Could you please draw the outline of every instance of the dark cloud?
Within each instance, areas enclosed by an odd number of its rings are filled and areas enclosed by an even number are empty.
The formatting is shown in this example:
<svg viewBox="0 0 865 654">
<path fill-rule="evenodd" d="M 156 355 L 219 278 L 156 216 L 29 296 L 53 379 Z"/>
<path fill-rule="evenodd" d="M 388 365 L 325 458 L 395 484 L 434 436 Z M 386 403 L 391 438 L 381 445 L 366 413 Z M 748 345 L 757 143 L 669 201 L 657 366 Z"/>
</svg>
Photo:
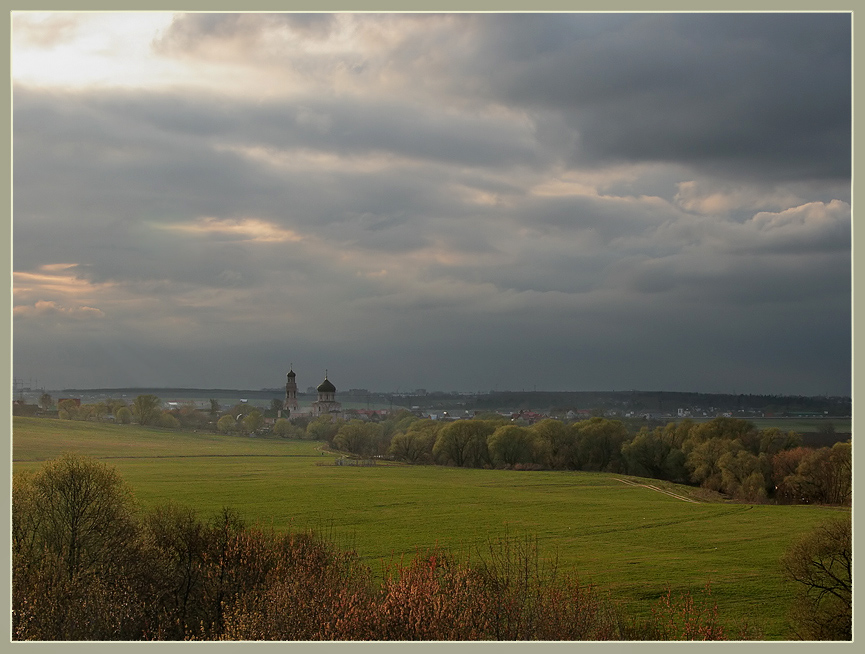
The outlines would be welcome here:
<svg viewBox="0 0 865 654">
<path fill-rule="evenodd" d="M 560 110 L 581 138 L 574 160 L 585 162 L 632 161 L 673 161 L 733 177 L 757 176 L 765 180 L 846 178 L 850 172 L 851 98 L 851 24 L 849 14 L 739 14 L 699 15 L 656 14 L 613 18 L 601 15 L 546 15 L 504 18 L 481 25 L 475 74 L 490 76 L 485 88 L 505 102 Z M 550 34 L 543 47 L 531 46 L 539 34 Z"/>
<path fill-rule="evenodd" d="M 229 84 L 53 89 L 16 82 L 13 100 L 15 359 L 22 375 L 63 378 L 66 385 L 279 386 L 289 359 L 303 369 L 333 369 L 340 388 L 541 389 L 640 388 L 747 392 L 848 393 L 850 378 L 850 16 L 842 14 L 539 14 L 487 15 L 190 14 L 179 17 L 155 43 L 160 62 L 241 68 L 255 80 L 239 91 Z M 74 354 L 51 344 L 72 341 Z"/>
</svg>

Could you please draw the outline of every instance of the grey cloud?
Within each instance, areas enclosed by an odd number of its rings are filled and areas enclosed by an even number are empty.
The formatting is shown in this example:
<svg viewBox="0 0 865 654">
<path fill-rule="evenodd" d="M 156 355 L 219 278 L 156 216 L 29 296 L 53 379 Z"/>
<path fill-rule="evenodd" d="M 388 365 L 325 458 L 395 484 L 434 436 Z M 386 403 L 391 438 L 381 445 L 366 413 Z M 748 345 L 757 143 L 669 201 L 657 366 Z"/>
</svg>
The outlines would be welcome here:
<svg viewBox="0 0 865 654">
<path fill-rule="evenodd" d="M 704 246 L 662 258 L 636 257 L 624 259 L 613 269 L 607 282 L 611 287 L 640 294 L 668 294 L 663 302 L 667 304 L 705 304 L 732 309 L 736 307 L 762 305 L 767 309 L 779 303 L 819 303 L 828 298 L 833 298 L 836 308 L 842 310 L 850 295 L 849 258 L 831 253 L 795 257 L 765 254 L 755 257 L 747 254 L 725 255 L 714 252 L 711 247 Z"/>
<path fill-rule="evenodd" d="M 588 196 L 534 199 L 526 208 L 529 224 L 541 226 L 552 226 L 566 230 L 590 230 L 599 236 L 604 244 L 608 244 L 615 239 L 622 236 L 630 236 L 638 238 L 640 234 L 653 230 L 666 222 L 678 218 L 680 214 L 675 209 L 660 202 L 654 202 L 632 198 L 604 198 Z"/>
<path fill-rule="evenodd" d="M 510 103 L 560 109 L 580 135 L 580 150 L 574 154 L 574 161 L 677 161 L 732 177 L 755 176 L 768 180 L 847 177 L 850 171 L 851 100 L 850 17 L 844 14 L 732 15 L 663 15 L 622 16 L 610 30 L 607 17 L 590 15 L 546 15 L 495 21 L 479 29 L 480 62 L 472 67 L 474 75 L 490 75 L 490 93 Z M 558 38 L 540 52 L 521 50 L 518 44 L 528 22 L 536 32 L 555 21 Z M 598 21 L 596 34 L 587 33 L 583 26 Z"/>
<path fill-rule="evenodd" d="M 86 98 L 72 94 L 56 96 L 18 88 L 16 95 L 16 205 L 17 263 L 34 254 L 27 245 L 44 228 L 39 217 L 60 211 L 71 219 L 55 227 L 59 249 L 70 238 L 96 232 L 103 238 L 129 240 L 130 220 L 185 221 L 200 215 L 230 216 L 256 213 L 279 222 L 320 230 L 332 223 L 361 223 L 362 231 L 354 237 L 375 247 L 386 224 L 402 246 L 418 247 L 424 244 L 423 230 L 403 229 L 401 237 L 394 231 L 404 224 L 440 210 L 452 215 L 459 209 L 434 186 L 450 179 L 444 169 L 407 169 L 385 176 L 354 172 L 300 172 L 289 178 L 233 152 L 215 150 L 207 137 L 219 132 L 221 141 L 254 146 L 271 144 L 271 139 L 247 117 L 241 118 L 243 106 L 232 108 L 233 119 L 227 119 L 225 110 L 217 106 L 213 111 L 217 119 L 203 109 L 210 104 L 170 98 L 144 101 L 130 93 Z M 502 148 L 493 129 L 487 129 L 488 154 L 457 132 L 456 137 L 442 124 L 441 134 L 448 134 L 456 163 L 466 163 L 461 151 L 498 166 Z M 416 150 L 405 148 L 405 156 L 423 155 L 423 140 L 440 141 L 435 131 L 419 138 Z M 386 152 L 390 143 L 358 129 L 358 136 Z M 291 145 L 274 124 L 274 147 Z M 326 150 L 342 151 L 338 137 L 323 145 Z M 63 193 L 46 194 L 41 191 L 47 183 Z M 484 177 L 474 174 L 472 183 L 483 183 Z M 342 231 L 341 238 L 351 237 L 351 232 Z M 187 118 L 169 118 L 186 112 Z M 376 232 L 364 237 L 363 230 Z M 382 247 L 393 247 L 390 239 Z"/>
<path fill-rule="evenodd" d="M 352 16 L 357 25 L 388 20 L 395 29 L 408 29 L 391 60 L 368 63 L 401 73 L 410 86 L 422 78 L 430 88 L 451 89 L 451 96 L 440 95 L 442 102 L 465 103 L 482 97 L 531 110 L 543 109 L 561 114 L 580 143 L 572 153 L 573 162 L 661 161 L 685 163 L 700 169 L 735 178 L 750 176 L 773 182 L 792 179 L 833 179 L 850 175 L 851 96 L 850 23 L 849 14 L 668 14 L 612 15 L 599 14 Z M 200 15 L 180 18 L 176 25 L 191 27 L 193 36 L 213 35 L 225 38 L 242 31 L 274 29 L 275 21 L 331 20 L 296 17 Z M 376 122 L 368 122 L 361 111 L 357 130 L 345 129 L 351 122 L 338 118 L 337 131 L 345 146 L 361 131 L 389 143 L 404 127 L 402 114 L 388 116 L 392 129 L 377 130 Z"/>
<path fill-rule="evenodd" d="M 23 88 L 16 88 L 16 131 L 23 134 L 54 124 L 65 140 L 75 137 L 84 145 L 83 138 L 105 141 L 112 137 L 128 142 L 155 141 L 161 145 L 174 144 L 179 147 L 195 139 L 218 136 L 221 142 L 278 149 L 304 147 L 345 155 L 381 152 L 459 165 L 480 166 L 534 165 L 538 163 L 538 154 L 531 132 L 506 120 L 461 115 L 444 117 L 434 108 L 424 108 L 408 102 L 384 99 L 347 103 L 335 100 L 275 101 L 267 103 L 249 102 L 213 95 L 145 95 L 127 92 L 96 94 L 89 96 L 43 94 Z"/>
</svg>

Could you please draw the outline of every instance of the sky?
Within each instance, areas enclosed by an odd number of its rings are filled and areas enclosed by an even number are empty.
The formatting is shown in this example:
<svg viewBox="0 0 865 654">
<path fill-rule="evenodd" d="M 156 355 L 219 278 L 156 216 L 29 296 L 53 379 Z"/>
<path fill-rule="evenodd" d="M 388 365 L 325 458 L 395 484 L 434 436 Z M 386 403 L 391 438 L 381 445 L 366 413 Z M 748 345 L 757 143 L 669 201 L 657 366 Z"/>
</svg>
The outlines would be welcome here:
<svg viewBox="0 0 865 654">
<path fill-rule="evenodd" d="M 122 13 L 16 13 L 12 15 L 13 259 L 13 375 L 47 388 L 176 387 L 259 389 L 281 387 L 291 366 L 302 389 L 329 378 L 338 389 L 365 388 L 378 391 L 645 390 L 807 395 L 851 395 L 851 16 L 847 13 L 773 13 L 185 14 Z"/>
</svg>

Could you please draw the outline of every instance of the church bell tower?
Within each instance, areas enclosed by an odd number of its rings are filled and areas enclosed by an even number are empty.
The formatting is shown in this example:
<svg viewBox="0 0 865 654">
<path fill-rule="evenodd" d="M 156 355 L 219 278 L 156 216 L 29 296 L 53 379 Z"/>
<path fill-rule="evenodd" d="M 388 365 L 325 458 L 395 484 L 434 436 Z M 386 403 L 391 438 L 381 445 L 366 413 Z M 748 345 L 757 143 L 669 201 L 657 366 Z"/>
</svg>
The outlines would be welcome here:
<svg viewBox="0 0 865 654">
<path fill-rule="evenodd" d="M 290 370 L 287 374 L 286 393 L 284 405 L 284 408 L 290 411 L 298 409 L 296 375 L 293 370 L 293 363 Z"/>
</svg>

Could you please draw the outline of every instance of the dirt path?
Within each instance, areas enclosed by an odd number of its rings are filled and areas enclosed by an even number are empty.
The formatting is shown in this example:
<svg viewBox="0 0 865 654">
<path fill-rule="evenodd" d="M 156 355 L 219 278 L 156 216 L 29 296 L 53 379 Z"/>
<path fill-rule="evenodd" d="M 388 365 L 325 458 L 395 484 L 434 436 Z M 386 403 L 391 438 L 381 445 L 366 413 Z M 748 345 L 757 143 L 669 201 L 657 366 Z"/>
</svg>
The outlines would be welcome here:
<svg viewBox="0 0 865 654">
<path fill-rule="evenodd" d="M 698 501 L 652 485 L 641 484 L 633 481 L 618 478 L 616 480 L 631 486 L 641 487 L 656 491 L 670 496 L 683 501 L 694 503 L 700 503 Z"/>
</svg>

